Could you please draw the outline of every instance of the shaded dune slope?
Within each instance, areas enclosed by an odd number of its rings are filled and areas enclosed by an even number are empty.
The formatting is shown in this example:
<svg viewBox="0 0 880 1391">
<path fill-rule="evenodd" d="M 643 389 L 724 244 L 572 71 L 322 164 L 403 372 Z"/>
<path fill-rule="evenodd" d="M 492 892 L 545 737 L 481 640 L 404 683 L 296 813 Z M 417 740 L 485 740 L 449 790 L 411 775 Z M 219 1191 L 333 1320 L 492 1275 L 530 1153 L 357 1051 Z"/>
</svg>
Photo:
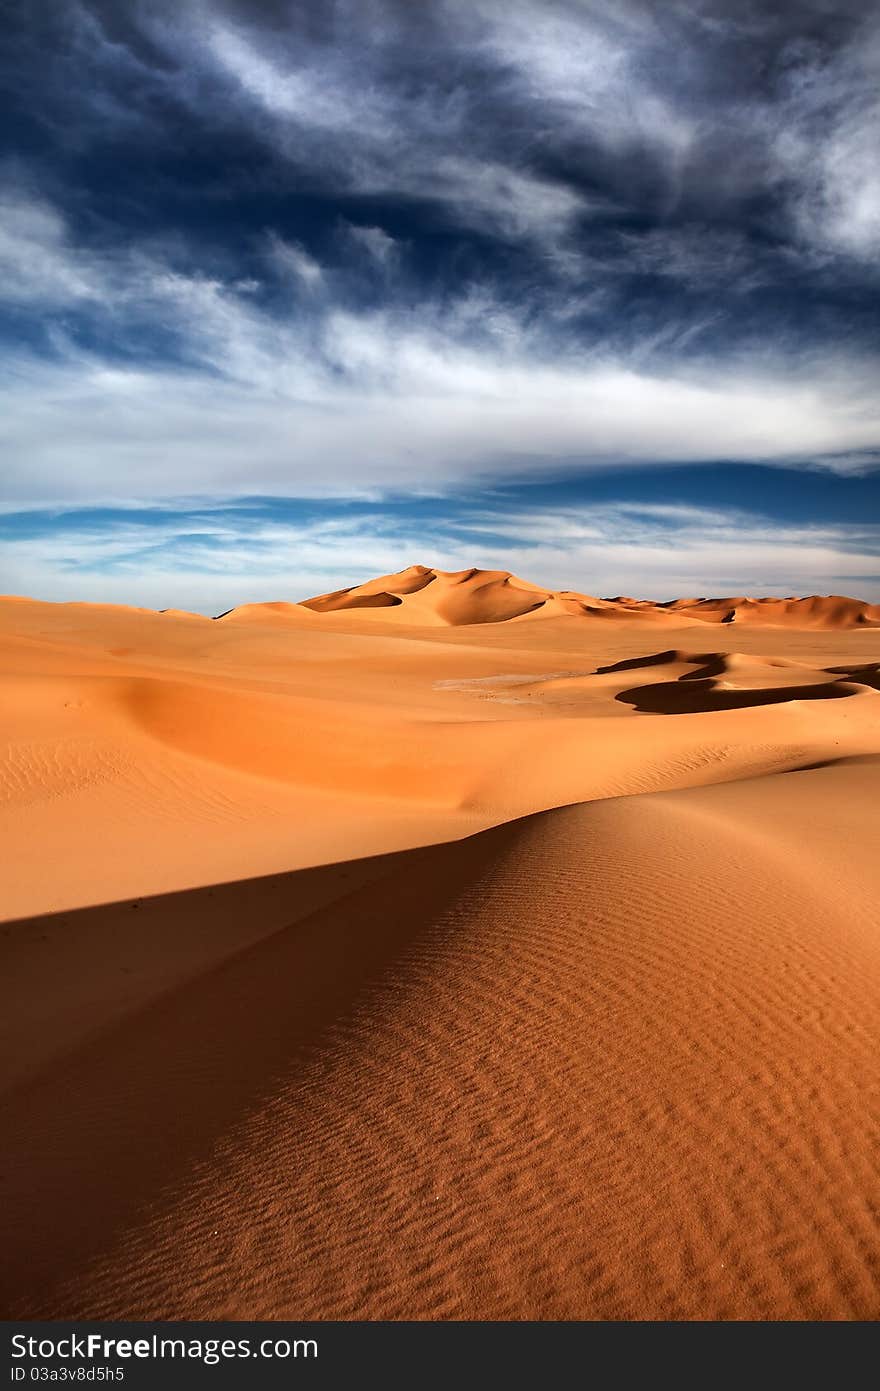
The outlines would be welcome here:
<svg viewBox="0 0 880 1391">
<path fill-rule="evenodd" d="M 757 781 L 613 800 L 533 816 L 446 846 L 386 858 L 378 874 L 108 1025 L 2 1100 L 5 1307 L 15 1317 L 872 1317 L 879 1313 L 876 1211 L 880 1203 L 880 880 L 860 806 L 877 794 L 880 759 L 850 760 Z M 248 887 L 189 897 L 189 922 L 246 914 Z M 325 871 L 321 895 L 351 866 Z"/>
<path fill-rule="evenodd" d="M 642 712 L 656 714 L 684 714 L 731 710 L 789 702 L 793 700 L 822 700 L 855 696 L 867 693 L 869 689 L 855 683 L 831 681 L 793 685 L 727 689 L 708 679 L 683 684 L 679 682 L 660 682 L 628 689 L 618 694 L 616 698 Z"/>
<path fill-rule="evenodd" d="M 508 678 L 485 690 L 484 698 L 497 698 L 508 704 L 531 701 L 560 712 L 567 708 L 574 714 L 596 713 L 600 709 L 610 713 L 609 698 L 644 714 L 702 714 L 808 700 L 823 700 L 854 696 L 872 696 L 880 687 L 880 670 L 877 663 L 859 663 L 822 669 L 777 656 L 748 655 L 735 652 L 690 652 L 672 649 L 598 666 L 593 673 L 560 674 L 537 680 Z M 637 671 L 644 679 L 641 684 L 629 686 L 624 678 Z"/>
<path fill-rule="evenodd" d="M 658 667 L 677 674 L 674 680 L 655 680 L 617 692 L 616 699 L 647 713 L 680 714 L 737 709 L 800 700 L 819 700 L 873 694 L 880 686 L 877 663 L 817 670 L 787 659 L 719 652 L 698 654 L 669 651 L 600 668 L 602 674 L 648 668 L 653 676 Z"/>
</svg>

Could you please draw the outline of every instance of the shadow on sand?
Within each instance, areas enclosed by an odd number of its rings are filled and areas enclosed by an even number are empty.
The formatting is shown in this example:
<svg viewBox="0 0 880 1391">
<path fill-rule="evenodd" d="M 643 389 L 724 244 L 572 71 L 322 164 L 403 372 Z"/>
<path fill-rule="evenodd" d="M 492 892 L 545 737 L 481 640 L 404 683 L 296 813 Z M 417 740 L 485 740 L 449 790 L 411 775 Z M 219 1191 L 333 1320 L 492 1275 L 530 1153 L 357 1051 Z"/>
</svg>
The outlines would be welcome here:
<svg viewBox="0 0 880 1391">
<path fill-rule="evenodd" d="M 326 1030 L 346 1017 L 362 993 L 394 970 L 395 963 L 462 888 L 517 834 L 515 825 L 497 828 L 460 841 L 354 862 L 138 900 L 136 913 L 130 901 L 3 925 L 6 941 L 23 933 L 41 936 L 56 916 L 86 943 L 97 936 L 122 957 L 126 935 L 170 919 L 183 932 L 201 930 L 214 919 L 228 924 L 265 910 L 268 894 L 281 921 L 286 900 L 292 922 L 249 944 L 179 985 L 57 1056 L 41 1073 L 0 1096 L 0 1122 L 4 1139 L 0 1194 L 0 1237 L 3 1249 L 0 1302 L 4 1317 L 62 1317 L 83 1312 L 59 1305 L 52 1291 L 117 1244 L 125 1231 L 142 1218 L 159 1193 L 170 1195 L 248 1110 L 269 1095 L 317 1049 Z M 368 863 L 373 877 L 351 892 L 348 876 Z M 303 904 L 317 895 L 333 901 L 302 917 Z M 91 969 L 86 951 L 80 965 L 84 977 Z"/>
<path fill-rule="evenodd" d="M 672 715 L 731 710 L 801 700 L 833 699 L 857 695 L 863 690 L 859 685 L 833 681 L 822 683 L 751 689 L 728 689 L 717 686 L 711 678 L 682 680 L 652 683 L 618 692 L 616 700 L 634 707 L 638 712 Z"/>
</svg>

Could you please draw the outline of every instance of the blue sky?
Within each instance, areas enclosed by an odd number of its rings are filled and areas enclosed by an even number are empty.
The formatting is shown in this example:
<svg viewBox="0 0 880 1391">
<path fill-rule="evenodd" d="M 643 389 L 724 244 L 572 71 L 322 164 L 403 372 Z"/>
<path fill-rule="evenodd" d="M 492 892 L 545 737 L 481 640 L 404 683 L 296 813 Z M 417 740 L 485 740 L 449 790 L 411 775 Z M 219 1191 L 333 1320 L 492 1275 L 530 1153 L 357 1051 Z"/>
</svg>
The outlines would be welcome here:
<svg viewBox="0 0 880 1391">
<path fill-rule="evenodd" d="M 21 4 L 1 37 L 0 208 L 0 591 L 216 610 L 247 600 L 301 597 L 415 562 L 512 568 L 539 582 L 600 593 L 845 592 L 880 599 L 880 96 L 880 17 L 868 0 L 771 6 L 754 1 L 426 0 L 426 4 L 204 0 L 118 4 L 108 0 Z"/>
</svg>

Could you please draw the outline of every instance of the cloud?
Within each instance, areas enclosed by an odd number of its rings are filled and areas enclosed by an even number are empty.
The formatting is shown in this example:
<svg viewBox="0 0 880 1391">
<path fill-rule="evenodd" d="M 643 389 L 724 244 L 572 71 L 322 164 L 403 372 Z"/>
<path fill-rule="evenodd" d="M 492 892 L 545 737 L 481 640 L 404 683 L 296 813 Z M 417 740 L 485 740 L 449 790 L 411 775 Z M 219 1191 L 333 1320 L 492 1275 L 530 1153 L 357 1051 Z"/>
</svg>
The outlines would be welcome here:
<svg viewBox="0 0 880 1391">
<path fill-rule="evenodd" d="M 323 281 L 323 273 L 320 264 L 301 245 L 286 242 L 276 234 L 269 233 L 269 248 L 270 254 L 285 275 L 291 275 L 308 288 L 315 288 Z"/>
<path fill-rule="evenodd" d="M 45 201 L 11 188 L 0 192 L 0 282 L 3 298 L 7 303 L 27 305 L 64 305 L 96 298 L 100 288 L 88 259 L 69 245 L 65 223 L 61 215 Z"/>
<path fill-rule="evenodd" d="M 276 117 L 302 127 L 346 138 L 355 135 L 361 140 L 387 139 L 393 129 L 390 102 L 360 79 L 357 64 L 349 61 L 352 55 L 346 54 L 342 62 L 333 62 L 333 55 L 324 54 L 324 61 L 291 65 L 289 59 L 280 63 L 263 53 L 239 31 L 214 18 L 208 20 L 208 48 L 218 63 L 235 81 L 244 93 Z"/>
<path fill-rule="evenodd" d="M 398 259 L 400 251 L 399 243 L 387 232 L 379 226 L 368 226 L 345 223 L 345 231 L 352 242 L 382 267 L 387 269 Z"/>
<path fill-rule="evenodd" d="M 291 496 L 354 495 L 374 489 L 450 490 L 465 484 L 633 463 L 729 458 L 797 462 L 820 450 L 848 471 L 856 470 L 878 433 L 877 405 L 870 405 L 869 382 L 855 398 L 847 380 L 775 378 L 714 380 L 654 378 L 612 364 L 573 372 L 563 364 L 541 368 L 480 353 L 449 352 L 449 344 L 412 333 L 406 340 L 367 318 L 329 326 L 324 346 L 331 366 L 324 374 L 300 356 L 279 361 L 232 316 L 228 364 L 242 377 L 136 370 L 74 360 L 50 366 L 21 359 L 0 389 L 0 440 L 6 461 L 4 495 L 21 503 L 173 498 L 176 494 L 273 493 Z M 219 331 L 225 313 L 210 301 Z M 194 346 L 207 359 L 213 351 L 210 342 Z"/>
<path fill-rule="evenodd" d="M 671 6 L 663 22 L 657 12 L 643 6 L 622 3 L 611 12 L 606 6 L 515 0 L 502 8 L 482 0 L 473 8 L 483 27 L 481 46 L 510 84 L 518 100 L 547 120 L 548 112 L 565 138 L 581 138 L 600 144 L 614 157 L 626 156 L 636 146 L 648 146 L 663 162 L 667 176 L 674 176 L 697 137 L 700 117 L 664 87 L 664 68 L 655 62 L 659 53 L 669 50 L 671 38 L 682 41 L 681 26 Z"/>
<path fill-rule="evenodd" d="M 302 43 L 283 52 L 280 60 L 263 51 L 258 41 L 214 15 L 208 25 L 210 53 L 241 95 L 270 117 L 273 142 L 284 158 L 320 185 L 332 182 L 335 191 L 368 196 L 390 195 L 435 205 L 450 222 L 514 240 L 564 237 L 574 219 L 589 203 L 579 191 L 526 167 L 518 150 L 515 161 L 503 158 L 494 141 L 468 138 L 471 104 L 463 72 L 452 88 L 423 74 L 421 81 L 400 82 L 389 59 L 392 52 L 406 67 L 413 57 L 395 48 L 393 25 L 361 31 L 362 43 L 354 41 L 363 20 L 352 11 L 351 42 L 322 45 Z"/>
<path fill-rule="evenodd" d="M 758 360 L 676 358 L 642 344 L 640 355 L 587 349 L 530 323 L 527 312 L 473 286 L 438 302 L 383 308 L 346 301 L 338 281 L 299 246 L 271 236 L 265 267 L 308 295 L 306 301 L 264 302 L 253 283 L 184 271 L 135 246 L 108 252 L 74 245 L 59 214 L 44 203 L 6 201 L 13 211 L 5 246 L 8 261 L 34 264 L 26 290 L 29 301 L 64 311 L 47 356 L 8 350 L 0 392 L 0 437 L 7 462 L 4 485 L 7 498 L 35 502 L 245 492 L 303 495 L 428 486 L 442 491 L 470 481 L 647 461 L 761 460 L 792 464 L 815 458 L 844 473 L 864 467 L 880 441 L 880 410 L 874 389 L 876 365 L 839 356 L 791 362 L 769 350 Z M 173 345 L 174 361 L 137 361 L 149 340 Z M 74 313 L 90 312 L 90 332 L 76 340 Z M 118 348 L 116 355 L 86 343 L 102 335 Z M 18 277 L 0 295 L 20 298 L 24 278 Z"/>
<path fill-rule="evenodd" d="M 494 515 L 488 525 L 507 539 L 506 553 L 515 565 L 541 571 L 549 585 L 566 586 L 571 573 L 583 578 L 601 595 L 625 592 L 658 599 L 705 594 L 803 594 L 847 584 L 856 595 L 880 597 L 880 526 L 786 525 L 750 512 L 633 501 L 562 510 L 547 508 L 526 517 L 515 513 Z M 478 536 L 486 523 L 483 519 L 471 524 Z"/>
<path fill-rule="evenodd" d="M 762 461 L 855 474 L 875 464 L 880 450 L 876 317 L 878 61 L 880 25 L 861 0 L 781 6 L 702 0 L 599 2 L 595 0 L 440 0 L 420 7 L 379 0 L 292 7 L 267 0 L 160 0 L 121 7 L 108 0 L 76 0 L 45 17 L 24 6 L 16 62 L 5 65 L 22 149 L 0 172 L 0 435 L 3 506 L 100 503 L 171 505 L 182 496 L 383 497 L 406 490 L 450 499 L 466 488 L 645 464 Z"/>
<path fill-rule="evenodd" d="M 420 562 L 455 570 L 472 564 L 511 569 L 542 585 L 608 595 L 624 591 L 659 599 L 675 596 L 749 592 L 759 595 L 844 590 L 880 600 L 880 526 L 779 526 L 745 510 L 734 515 L 696 506 L 629 502 L 532 509 L 529 513 L 479 503 L 475 497 L 456 519 L 424 505 L 418 521 L 405 506 L 363 505 L 352 515 L 331 506 L 312 508 L 300 520 L 291 520 L 286 509 L 265 499 L 255 513 L 223 506 L 145 521 L 130 513 L 96 520 L 70 513 L 60 519 L 32 513 L 22 536 L 16 536 L 16 518 L 7 518 L 0 583 L 43 598 L 130 602 L 154 607 L 181 606 L 212 614 L 247 601 L 296 600 Z"/>
<path fill-rule="evenodd" d="M 413 8 L 388 0 L 295 7 L 213 0 L 163 0 L 120 7 L 107 0 L 73 0 L 42 28 L 25 12 L 20 53 L 9 72 L 10 85 L 62 145 L 99 143 L 109 135 L 154 149 L 181 138 L 232 153 L 242 137 L 252 157 L 245 179 L 284 178 L 283 165 L 295 172 L 297 188 L 352 196 L 408 199 L 431 206 L 449 225 L 531 242 L 533 255 L 560 245 L 583 254 L 618 216 L 631 238 L 659 220 L 669 241 L 679 215 L 710 230 L 746 219 L 760 232 L 869 261 L 876 250 L 878 217 L 876 160 L 880 21 L 864 0 L 779 6 L 691 0 L 659 8 L 645 0 L 623 0 L 611 7 L 588 0 L 438 0 Z"/>
<path fill-rule="evenodd" d="M 800 236 L 820 251 L 841 254 L 867 262 L 875 260 L 880 250 L 880 162 L 876 156 L 880 143 L 880 20 L 875 13 L 862 24 L 852 42 L 833 54 L 808 53 L 789 78 L 787 94 L 782 109 L 784 117 L 775 141 L 775 152 L 791 185 L 793 213 Z"/>
</svg>

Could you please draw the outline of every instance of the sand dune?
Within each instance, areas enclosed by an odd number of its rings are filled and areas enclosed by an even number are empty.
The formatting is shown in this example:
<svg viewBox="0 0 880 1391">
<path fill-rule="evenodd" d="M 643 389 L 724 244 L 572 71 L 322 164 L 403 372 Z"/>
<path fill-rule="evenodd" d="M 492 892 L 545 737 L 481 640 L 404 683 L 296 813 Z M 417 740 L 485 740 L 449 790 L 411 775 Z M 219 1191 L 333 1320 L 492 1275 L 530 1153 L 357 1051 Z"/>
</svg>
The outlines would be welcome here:
<svg viewBox="0 0 880 1391">
<path fill-rule="evenodd" d="M 304 600 L 303 607 L 322 615 L 346 613 L 358 610 L 375 610 L 375 618 L 410 625 L 470 626 L 539 618 L 595 618 L 638 619 L 644 622 L 669 620 L 665 610 L 653 604 L 635 610 L 627 605 L 570 591 L 555 591 L 536 586 L 505 571 L 487 571 L 474 568 L 458 572 L 445 572 L 417 565 L 359 586 Z"/>
<path fill-rule="evenodd" d="M 880 656 L 871 608 L 854 600 L 687 601 L 665 606 L 546 590 L 503 572 L 413 568 L 304 603 L 246 604 L 213 621 L 184 611 L 0 600 L 0 824 L 5 854 L 0 913 L 3 978 L 3 1310 L 18 1317 L 877 1317 L 878 1144 Z"/>
<path fill-rule="evenodd" d="M 714 788 L 609 801 L 536 816 L 458 843 L 386 860 L 376 876 L 297 922 L 298 877 L 274 886 L 276 921 L 289 894 L 293 922 L 69 1053 L 33 1085 L 7 1096 L 5 1198 L 10 1308 L 19 1314 L 304 1317 L 861 1317 L 877 1315 L 876 1227 L 880 1000 L 876 910 L 880 881 L 860 805 L 878 793 L 878 758 Z M 227 932 L 265 892 L 258 885 L 190 900 L 185 920 Z M 821 829 L 848 842 L 805 868 L 797 850 L 821 807 Z M 112 1188 L 95 1187 L 95 1170 L 117 1175 Z M 95 914 L 71 926 L 82 935 L 96 930 Z"/>
<path fill-rule="evenodd" d="M 454 626 L 501 622 L 513 619 L 568 616 L 649 622 L 676 620 L 835 629 L 880 626 L 880 606 L 841 596 L 811 596 L 807 598 L 753 598 L 683 599 L 660 603 L 623 596 L 603 600 L 572 591 L 551 591 L 522 580 L 508 572 L 473 569 L 448 573 L 416 564 L 395 574 L 303 601 L 301 607 L 322 615 L 374 609 L 379 618 L 409 624 L 448 624 Z M 282 607 L 253 605 L 246 608 L 249 615 L 261 607 Z"/>
<path fill-rule="evenodd" d="M 397 617 L 407 624 L 445 624 L 454 626 L 500 622 L 535 614 L 564 613 L 568 611 L 566 603 L 552 592 L 530 584 L 506 572 L 471 569 L 458 572 L 443 572 L 420 566 L 413 566 L 395 575 L 385 576 L 365 584 L 304 601 L 303 607 L 320 614 L 372 609 L 380 612 L 383 618 Z M 571 600 L 571 612 L 577 605 L 577 600 Z"/>
<path fill-rule="evenodd" d="M 867 603 L 843 596 L 811 596 L 804 598 L 767 598 L 757 599 L 741 596 L 736 598 L 676 600 L 666 607 L 682 615 L 712 623 L 727 623 L 843 629 L 880 626 L 880 605 Z"/>
<path fill-rule="evenodd" d="M 608 672 L 648 667 L 653 680 L 618 692 L 616 698 L 644 712 L 674 714 L 728 710 L 786 702 L 873 694 L 877 685 L 877 674 L 873 667 L 842 667 L 821 671 L 784 658 L 747 656 L 739 653 L 690 654 L 679 652 L 667 652 L 645 658 L 626 661 L 604 670 Z M 662 668 L 665 678 L 677 672 L 674 680 L 658 679 L 657 668 Z"/>
<path fill-rule="evenodd" d="M 301 624 L 308 619 L 310 611 L 306 605 L 279 601 L 275 602 L 254 603 L 238 606 L 216 616 L 215 621 L 227 623 L 254 623 Z"/>
<path fill-rule="evenodd" d="M 660 714 L 702 713 L 808 700 L 873 694 L 880 686 L 877 664 L 856 664 L 820 670 L 786 658 L 718 652 L 697 654 L 674 650 L 666 650 L 598 667 L 594 673 L 560 673 L 537 679 L 512 676 L 456 685 L 459 690 L 479 687 L 483 698 L 507 704 L 531 703 L 558 713 L 608 715 L 618 712 L 609 702 L 610 697 L 641 712 Z M 631 673 L 637 673 L 643 684 L 630 686 Z M 638 734 L 627 735 L 634 748 L 639 742 Z"/>
</svg>

